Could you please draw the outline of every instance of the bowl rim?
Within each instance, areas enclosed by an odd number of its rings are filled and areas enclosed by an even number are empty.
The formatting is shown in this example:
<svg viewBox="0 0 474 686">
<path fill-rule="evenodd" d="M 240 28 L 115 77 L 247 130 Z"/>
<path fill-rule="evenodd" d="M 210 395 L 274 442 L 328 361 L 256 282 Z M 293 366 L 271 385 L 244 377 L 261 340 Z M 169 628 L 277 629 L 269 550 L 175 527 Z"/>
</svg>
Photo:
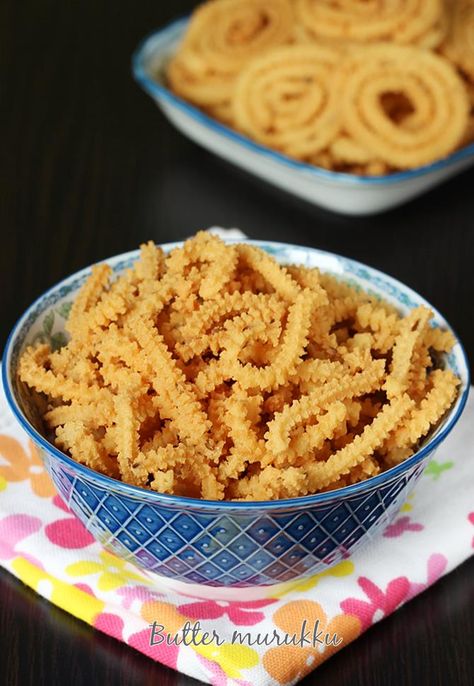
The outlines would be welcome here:
<svg viewBox="0 0 474 686">
<path fill-rule="evenodd" d="M 19 424 L 34 442 L 70 469 L 77 471 L 89 481 L 97 482 L 108 490 L 119 491 L 125 495 L 142 499 L 146 497 L 150 504 L 157 504 L 218 511 L 239 510 L 273 510 L 318 505 L 372 490 L 393 479 L 417 465 L 445 439 L 457 423 L 465 407 L 470 389 L 470 370 L 465 348 L 456 333 L 440 312 L 418 293 L 395 278 L 369 265 L 332 252 L 301 245 L 273 241 L 235 238 L 224 240 L 232 244 L 244 242 L 262 248 L 274 246 L 313 252 L 366 270 L 375 277 L 380 277 L 431 308 L 437 318 L 441 319 L 454 335 L 466 373 L 465 385 L 456 403 L 444 418 L 437 431 L 422 448 L 402 462 L 387 470 L 358 483 L 329 491 L 292 498 L 253 501 L 207 500 L 162 493 L 127 483 L 96 471 L 70 457 L 44 438 L 28 420 L 14 394 L 9 372 L 11 352 L 18 333 L 30 314 L 44 299 L 69 282 L 90 274 L 92 265 L 77 271 L 58 282 L 36 298 L 15 323 L 7 339 L 2 360 L 2 385 L 8 405 Z M 107 258 L 92 264 L 108 263 L 113 267 L 115 262 L 138 258 L 140 251 L 136 249 Z M 166 251 L 182 245 L 184 240 L 159 244 Z"/>
<path fill-rule="evenodd" d="M 131 62 L 133 77 L 146 93 L 173 106 L 210 130 L 239 144 L 245 149 L 293 170 L 312 176 L 317 180 L 329 181 L 336 185 L 372 187 L 377 186 L 392 186 L 450 168 L 457 163 L 474 157 L 474 142 L 434 162 L 408 170 L 377 176 L 367 176 L 327 170 L 308 163 L 301 162 L 255 141 L 220 122 L 177 95 L 164 85 L 150 76 L 146 64 L 149 52 L 153 43 L 160 39 L 166 40 L 167 36 L 184 28 L 189 19 L 188 15 L 173 20 L 146 35 L 139 43 L 132 55 Z"/>
</svg>

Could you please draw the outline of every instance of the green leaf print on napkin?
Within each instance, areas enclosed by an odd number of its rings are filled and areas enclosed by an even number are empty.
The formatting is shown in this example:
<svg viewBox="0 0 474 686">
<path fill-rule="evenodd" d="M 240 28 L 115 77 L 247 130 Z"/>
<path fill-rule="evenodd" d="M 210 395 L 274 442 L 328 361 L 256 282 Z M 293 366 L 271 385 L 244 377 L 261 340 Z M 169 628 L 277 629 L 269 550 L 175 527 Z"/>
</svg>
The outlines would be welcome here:
<svg viewBox="0 0 474 686">
<path fill-rule="evenodd" d="M 425 471 L 425 475 L 430 476 L 435 480 L 438 480 L 442 473 L 450 469 L 454 466 L 453 462 L 449 461 L 442 463 L 437 462 L 436 460 L 432 460 L 427 466 Z"/>
</svg>

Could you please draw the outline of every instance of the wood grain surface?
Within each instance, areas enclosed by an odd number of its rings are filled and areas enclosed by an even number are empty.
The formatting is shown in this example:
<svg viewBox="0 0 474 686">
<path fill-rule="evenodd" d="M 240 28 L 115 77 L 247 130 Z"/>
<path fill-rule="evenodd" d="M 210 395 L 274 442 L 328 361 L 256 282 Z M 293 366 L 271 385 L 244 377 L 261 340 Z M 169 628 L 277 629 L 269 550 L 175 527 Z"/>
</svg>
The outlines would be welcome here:
<svg viewBox="0 0 474 686">
<path fill-rule="evenodd" d="M 474 171 L 469 171 L 404 207 L 378 217 L 351 219 L 324 212 L 254 179 L 205 152 L 176 132 L 131 78 L 130 54 L 144 34 L 192 8 L 193 2 L 164 3 L 148 0 L 85 0 L 81 2 L 52 0 L 2 0 L 0 7 L 0 265 L 2 301 L 1 334 L 2 346 L 14 321 L 35 297 L 66 275 L 97 260 L 137 247 L 142 240 L 168 241 L 182 238 L 208 225 L 242 228 L 250 237 L 287 241 L 331 250 L 378 267 L 415 288 L 444 313 L 464 342 L 472 363 L 474 353 L 473 280 L 474 232 Z M 472 559 L 330 660 L 305 680 L 304 684 L 350 686 L 469 686 L 474 683 L 474 563 Z M 2 571 L 0 575 L 0 683 L 8 686 L 111 685 L 185 685 L 192 681 L 161 666 L 61 612 Z"/>
</svg>

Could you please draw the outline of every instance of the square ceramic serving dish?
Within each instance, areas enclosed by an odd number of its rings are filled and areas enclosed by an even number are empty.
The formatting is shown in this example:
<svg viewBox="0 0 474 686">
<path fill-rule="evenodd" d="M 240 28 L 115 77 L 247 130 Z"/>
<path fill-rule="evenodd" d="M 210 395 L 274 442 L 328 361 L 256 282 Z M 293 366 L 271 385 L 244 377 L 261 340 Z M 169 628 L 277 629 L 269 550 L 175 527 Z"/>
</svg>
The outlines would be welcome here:
<svg viewBox="0 0 474 686">
<path fill-rule="evenodd" d="M 374 214 L 400 205 L 432 188 L 474 164 L 474 143 L 435 163 L 412 170 L 376 177 L 367 177 L 328 171 L 290 158 L 252 140 L 215 120 L 171 92 L 166 85 L 165 66 L 171 55 L 175 52 L 184 33 L 189 19 L 180 19 L 153 33 L 139 45 L 132 58 L 132 68 L 135 79 L 154 100 L 169 120 L 183 133 L 197 143 L 223 158 L 286 191 L 327 209 L 350 215 Z"/>
</svg>

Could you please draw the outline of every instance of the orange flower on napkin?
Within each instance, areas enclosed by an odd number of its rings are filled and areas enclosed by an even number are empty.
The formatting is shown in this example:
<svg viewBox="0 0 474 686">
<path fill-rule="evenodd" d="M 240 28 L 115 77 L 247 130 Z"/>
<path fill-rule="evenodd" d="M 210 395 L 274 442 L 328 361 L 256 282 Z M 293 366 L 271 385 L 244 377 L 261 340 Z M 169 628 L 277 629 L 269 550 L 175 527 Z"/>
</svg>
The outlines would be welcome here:
<svg viewBox="0 0 474 686">
<path fill-rule="evenodd" d="M 357 617 L 347 614 L 341 614 L 329 619 L 319 603 L 307 600 L 300 600 L 287 603 L 273 614 L 273 621 L 283 635 L 300 637 L 303 629 L 308 631 L 307 641 L 312 642 L 314 626 L 322 644 L 317 643 L 309 645 L 282 645 L 270 648 L 263 656 L 263 664 L 268 674 L 281 684 L 285 684 L 300 679 L 333 654 L 356 638 L 361 632 L 361 624 Z M 327 635 L 329 645 L 325 645 L 324 640 Z M 334 642 L 330 642 L 334 636 Z"/>
<path fill-rule="evenodd" d="M 28 442 L 28 454 L 23 448 L 20 442 L 9 436 L 4 435 L 0 435 L 0 477 L 2 477 L 8 482 L 17 482 L 29 480 L 33 491 L 38 497 L 50 498 L 57 492 L 50 478 L 45 469 L 40 457 L 37 449 L 31 441 Z M 7 465 L 1 463 L 7 461 Z"/>
</svg>

